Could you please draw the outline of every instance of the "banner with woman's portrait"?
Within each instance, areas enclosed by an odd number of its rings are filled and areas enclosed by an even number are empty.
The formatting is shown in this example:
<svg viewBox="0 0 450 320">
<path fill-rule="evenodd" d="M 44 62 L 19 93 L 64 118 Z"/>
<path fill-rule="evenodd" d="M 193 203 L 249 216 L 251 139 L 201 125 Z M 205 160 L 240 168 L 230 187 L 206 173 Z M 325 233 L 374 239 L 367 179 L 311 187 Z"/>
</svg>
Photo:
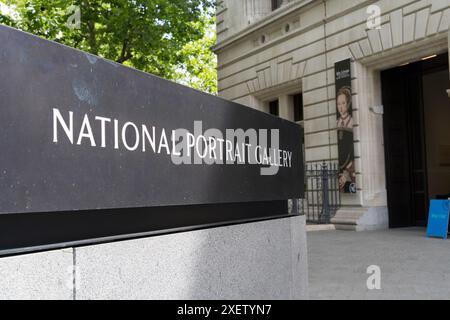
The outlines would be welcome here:
<svg viewBox="0 0 450 320">
<path fill-rule="evenodd" d="M 338 157 L 339 161 L 339 188 L 341 193 L 356 193 L 356 179 L 355 166 L 354 143 L 354 124 L 353 115 L 352 94 L 351 71 L 351 59 L 335 63 L 336 106 L 337 118 Z"/>
</svg>

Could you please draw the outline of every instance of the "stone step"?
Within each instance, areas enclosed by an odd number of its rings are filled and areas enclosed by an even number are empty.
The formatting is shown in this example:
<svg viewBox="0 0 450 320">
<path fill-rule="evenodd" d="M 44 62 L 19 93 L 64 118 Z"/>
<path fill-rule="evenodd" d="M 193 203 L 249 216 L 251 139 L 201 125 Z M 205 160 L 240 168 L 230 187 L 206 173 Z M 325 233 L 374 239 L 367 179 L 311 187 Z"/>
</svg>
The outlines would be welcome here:
<svg viewBox="0 0 450 320">
<path fill-rule="evenodd" d="M 357 225 L 357 219 L 347 218 L 333 218 L 332 220 L 331 218 L 331 223 L 335 225 Z"/>
<path fill-rule="evenodd" d="M 344 231 L 358 231 L 358 227 L 357 225 L 341 224 L 335 224 L 335 230 Z"/>
<path fill-rule="evenodd" d="M 307 225 L 306 227 L 306 231 L 309 232 L 327 231 L 332 231 L 336 230 L 335 225 L 331 224 L 326 224 L 322 225 Z"/>
<path fill-rule="evenodd" d="M 336 213 L 335 218 L 338 219 L 354 219 L 358 220 L 365 212 L 366 210 L 363 208 L 340 208 Z"/>
<path fill-rule="evenodd" d="M 336 230 L 354 231 L 358 231 L 358 221 L 363 215 L 365 211 L 365 208 L 359 207 L 342 207 L 330 221 L 335 225 Z"/>
</svg>

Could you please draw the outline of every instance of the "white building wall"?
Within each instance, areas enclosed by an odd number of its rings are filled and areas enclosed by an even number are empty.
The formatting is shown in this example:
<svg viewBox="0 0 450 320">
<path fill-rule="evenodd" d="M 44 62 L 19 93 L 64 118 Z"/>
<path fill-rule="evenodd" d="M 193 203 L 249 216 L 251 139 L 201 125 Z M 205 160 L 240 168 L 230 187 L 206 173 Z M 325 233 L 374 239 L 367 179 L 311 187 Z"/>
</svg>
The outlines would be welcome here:
<svg viewBox="0 0 450 320">
<path fill-rule="evenodd" d="M 353 74 L 355 133 L 355 149 L 358 193 L 354 195 L 343 195 L 343 204 L 347 206 L 334 222 L 357 224 L 360 219 L 373 207 L 386 216 L 387 212 L 382 124 L 382 115 L 374 112 L 381 103 L 379 71 L 419 59 L 428 55 L 443 53 L 448 50 L 447 34 L 450 23 L 450 0 L 337 0 L 315 1 L 295 0 L 258 22 L 234 31 L 219 39 L 216 49 L 218 55 L 219 96 L 263 110 L 265 101 L 291 93 L 304 92 L 305 162 L 312 163 L 326 161 L 337 162 L 337 149 L 334 73 L 334 63 L 349 58 L 353 59 L 352 68 Z M 369 29 L 367 24 L 369 16 L 368 7 L 376 4 L 381 10 L 381 29 Z M 239 15 L 238 12 L 227 12 L 231 15 Z M 356 228 L 365 229 L 364 225 Z"/>
</svg>

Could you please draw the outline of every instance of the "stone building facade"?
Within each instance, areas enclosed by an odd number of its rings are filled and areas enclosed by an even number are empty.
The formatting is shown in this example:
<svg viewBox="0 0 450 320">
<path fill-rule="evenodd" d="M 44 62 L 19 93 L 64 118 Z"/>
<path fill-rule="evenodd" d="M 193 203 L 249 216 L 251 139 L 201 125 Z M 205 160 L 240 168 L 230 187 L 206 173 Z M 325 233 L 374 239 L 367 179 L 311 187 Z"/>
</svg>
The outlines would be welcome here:
<svg viewBox="0 0 450 320">
<path fill-rule="evenodd" d="M 276 101 L 277 115 L 292 121 L 296 120 L 304 126 L 305 136 L 299 138 L 299 143 L 304 139 L 306 163 L 334 162 L 338 160 L 334 63 L 350 58 L 352 63 L 353 106 L 355 163 L 357 187 L 357 194 L 342 194 L 342 207 L 331 222 L 344 229 L 363 230 L 389 227 L 393 212 L 389 212 L 386 160 L 383 125 L 382 71 L 447 53 L 449 48 L 450 0 L 293 0 L 289 1 L 253 0 L 222 0 L 217 7 L 217 44 L 214 49 L 218 56 L 219 96 L 267 112 L 273 111 L 273 102 Z M 301 110 L 296 110 L 298 94 L 302 97 Z"/>
</svg>

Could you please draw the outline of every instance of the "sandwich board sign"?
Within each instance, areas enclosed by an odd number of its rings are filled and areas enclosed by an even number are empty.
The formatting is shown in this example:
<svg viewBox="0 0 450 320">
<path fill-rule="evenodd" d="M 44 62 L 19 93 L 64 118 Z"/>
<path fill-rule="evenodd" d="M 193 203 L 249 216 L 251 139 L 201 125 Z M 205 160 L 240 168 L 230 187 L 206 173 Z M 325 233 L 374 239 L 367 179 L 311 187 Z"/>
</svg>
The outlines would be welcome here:
<svg viewBox="0 0 450 320">
<path fill-rule="evenodd" d="M 440 238 L 447 239 L 448 234 L 448 230 L 450 211 L 450 200 L 432 200 L 431 203 L 429 213 L 427 233 L 427 237 L 435 237 Z"/>
</svg>

